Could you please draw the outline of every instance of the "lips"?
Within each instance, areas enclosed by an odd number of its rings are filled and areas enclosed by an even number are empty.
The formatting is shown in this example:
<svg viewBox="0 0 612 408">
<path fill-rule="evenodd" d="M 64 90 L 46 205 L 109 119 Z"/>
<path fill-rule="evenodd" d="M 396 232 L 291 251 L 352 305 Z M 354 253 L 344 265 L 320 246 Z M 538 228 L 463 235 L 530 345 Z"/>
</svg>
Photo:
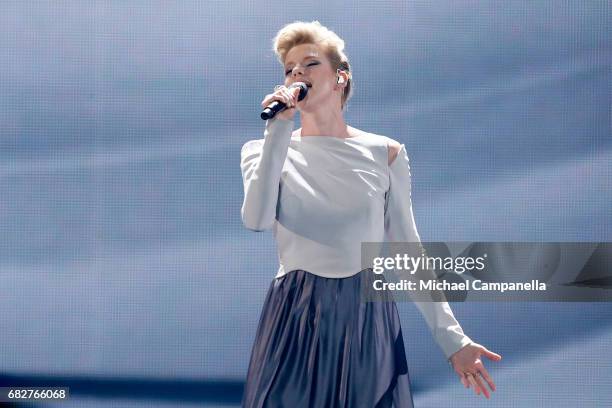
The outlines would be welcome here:
<svg viewBox="0 0 612 408">
<path fill-rule="evenodd" d="M 312 88 L 312 83 L 309 82 L 304 80 L 299 80 L 295 82 L 300 82 L 305 84 L 308 88 Z"/>
</svg>

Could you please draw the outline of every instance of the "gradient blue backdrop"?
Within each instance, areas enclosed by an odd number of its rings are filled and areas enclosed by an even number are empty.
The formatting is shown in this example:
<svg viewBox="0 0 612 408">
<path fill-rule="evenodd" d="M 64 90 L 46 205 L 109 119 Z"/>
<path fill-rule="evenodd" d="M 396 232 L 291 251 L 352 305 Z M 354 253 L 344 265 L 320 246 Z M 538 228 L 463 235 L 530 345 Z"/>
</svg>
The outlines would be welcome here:
<svg viewBox="0 0 612 408">
<path fill-rule="evenodd" d="M 246 140 L 263 137 L 263 123 L 258 117 L 261 98 L 282 80 L 283 72 L 273 53 L 271 40 L 280 27 L 295 20 L 319 20 L 344 38 L 354 71 L 355 94 L 345 115 L 349 125 L 395 138 L 406 145 L 412 164 L 414 212 L 423 241 L 612 241 L 612 154 L 610 92 L 612 41 L 609 1 L 441 1 L 271 2 L 227 1 L 2 1 L 0 9 L 0 378 L 115 379 L 138 391 L 160 379 L 167 388 L 193 380 L 194 405 L 236 404 L 265 293 L 278 266 L 272 234 L 248 232 L 241 224 L 242 185 L 239 166 L 240 147 Z M 413 304 L 399 304 L 417 406 L 560 407 L 598 407 L 612 403 L 612 309 L 609 303 L 533 303 L 479 304 L 452 304 L 467 334 L 505 357 L 499 364 L 487 363 L 499 389 L 487 403 L 461 387 Z M 167 400 L 150 401 L 147 392 L 102 395 L 103 383 L 59 406 L 186 406 L 188 397 L 177 392 Z"/>
</svg>

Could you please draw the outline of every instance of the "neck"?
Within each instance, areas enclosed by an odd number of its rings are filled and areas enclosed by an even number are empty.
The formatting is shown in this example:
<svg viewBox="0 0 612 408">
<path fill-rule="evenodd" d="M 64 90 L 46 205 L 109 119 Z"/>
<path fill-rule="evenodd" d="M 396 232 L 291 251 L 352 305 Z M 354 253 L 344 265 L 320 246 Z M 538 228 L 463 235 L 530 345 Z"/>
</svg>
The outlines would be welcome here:
<svg viewBox="0 0 612 408">
<path fill-rule="evenodd" d="M 302 126 L 301 131 L 301 136 L 326 136 L 349 137 L 348 129 L 340 110 L 328 109 L 330 110 L 318 110 L 314 112 L 301 112 L 301 122 Z"/>
</svg>

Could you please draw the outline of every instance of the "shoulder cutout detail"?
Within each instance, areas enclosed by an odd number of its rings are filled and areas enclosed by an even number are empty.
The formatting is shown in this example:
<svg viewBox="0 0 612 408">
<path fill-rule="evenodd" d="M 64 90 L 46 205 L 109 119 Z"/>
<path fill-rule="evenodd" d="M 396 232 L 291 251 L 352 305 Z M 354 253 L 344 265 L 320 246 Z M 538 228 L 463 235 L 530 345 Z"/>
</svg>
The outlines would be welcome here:
<svg viewBox="0 0 612 408">
<path fill-rule="evenodd" d="M 388 144 L 387 142 L 388 150 L 388 165 L 391 165 L 397 156 L 401 148 L 401 144 L 393 139 L 389 139 Z"/>
</svg>

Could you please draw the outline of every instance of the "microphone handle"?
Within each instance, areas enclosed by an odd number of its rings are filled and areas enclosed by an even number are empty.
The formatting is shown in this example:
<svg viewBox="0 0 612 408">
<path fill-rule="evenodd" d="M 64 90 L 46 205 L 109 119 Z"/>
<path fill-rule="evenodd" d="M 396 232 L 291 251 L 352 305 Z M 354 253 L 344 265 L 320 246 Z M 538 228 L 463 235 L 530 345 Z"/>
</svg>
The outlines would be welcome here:
<svg viewBox="0 0 612 408">
<path fill-rule="evenodd" d="M 274 101 L 271 103 L 262 111 L 260 116 L 262 120 L 266 120 L 271 119 L 278 113 L 285 110 L 287 107 L 285 103 L 278 101 Z"/>
<path fill-rule="evenodd" d="M 267 120 L 273 118 L 277 113 L 282 111 L 286 109 L 287 107 L 285 103 L 278 101 L 273 101 L 263 110 L 260 116 L 262 120 Z M 300 89 L 297 100 L 299 101 L 303 100 L 306 96 L 308 92 L 308 88 L 306 84 L 302 82 L 294 82 L 289 89 L 297 87 Z"/>
</svg>

